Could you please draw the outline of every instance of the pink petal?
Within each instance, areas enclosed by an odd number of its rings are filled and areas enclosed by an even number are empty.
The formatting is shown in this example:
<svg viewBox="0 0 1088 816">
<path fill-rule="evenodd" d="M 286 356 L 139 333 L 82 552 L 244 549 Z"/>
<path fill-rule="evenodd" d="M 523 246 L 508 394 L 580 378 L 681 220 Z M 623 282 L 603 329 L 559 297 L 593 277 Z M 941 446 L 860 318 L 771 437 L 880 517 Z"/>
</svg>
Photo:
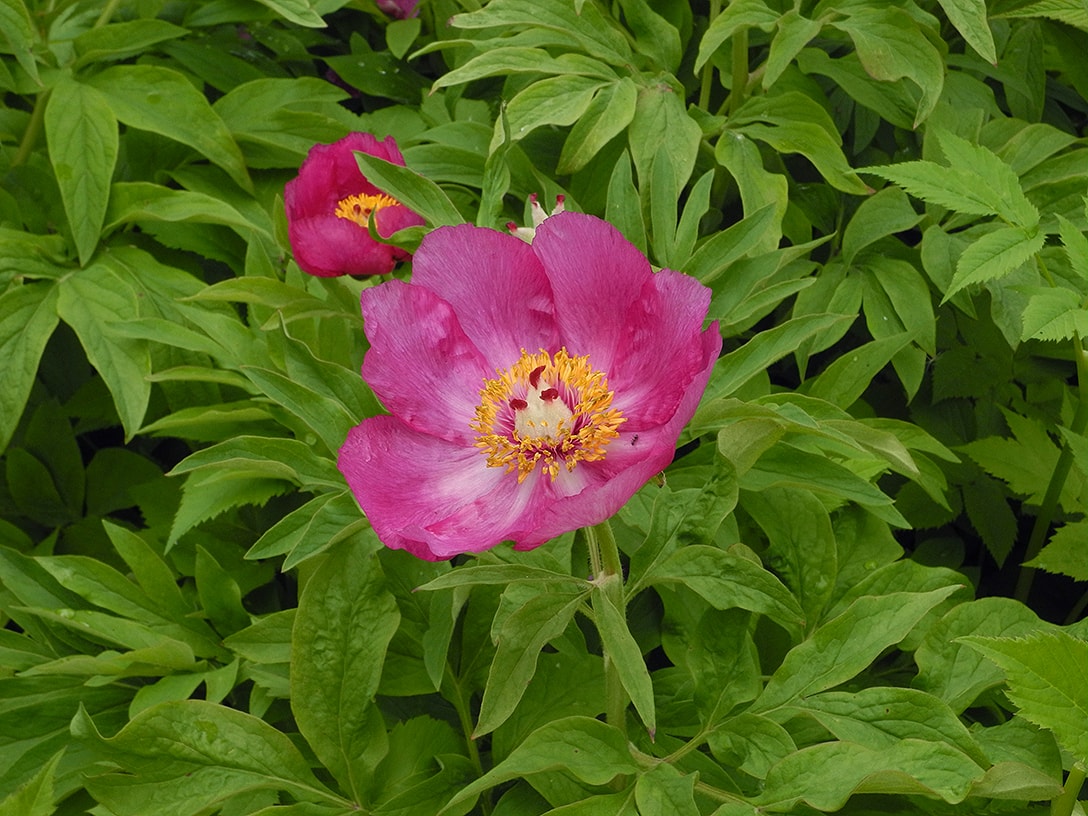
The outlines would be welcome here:
<svg viewBox="0 0 1088 816">
<path fill-rule="evenodd" d="M 610 372 L 615 359 L 625 352 L 616 345 L 625 332 L 624 319 L 631 307 L 642 295 L 643 289 L 652 274 L 648 260 L 611 225 L 604 221 L 581 213 L 563 212 L 545 220 L 537 230 L 531 247 L 542 263 L 554 294 L 556 319 L 559 323 L 561 343 L 574 355 L 588 355 L 595 368 Z"/>
<path fill-rule="evenodd" d="M 338 465 L 380 540 L 393 549 L 405 549 L 426 560 L 444 560 L 460 553 L 486 550 L 504 540 L 513 520 L 521 514 L 530 493 L 519 486 L 516 477 L 499 468 L 488 468 L 485 457 L 476 449 L 416 432 L 393 416 L 372 417 L 351 430 L 339 453 Z"/>
<path fill-rule="evenodd" d="M 552 293 L 547 279 L 530 246 L 512 235 L 466 224 L 439 228 L 429 234 L 413 258 L 413 283 L 433 290 L 453 307 L 464 331 L 487 358 L 493 370 L 507 368 L 519 358 L 522 348 L 532 353 L 542 348 L 551 352 L 558 350 Z"/>
<path fill-rule="evenodd" d="M 486 361 L 462 330 L 450 306 L 431 291 L 420 286 L 395 280 L 362 291 L 361 306 L 370 347 L 363 362 L 362 375 L 388 410 L 414 429 L 470 447 L 476 437 L 470 426 L 480 399 L 479 393 L 485 379 L 493 375 Z"/>
<path fill-rule="evenodd" d="M 652 275 L 626 315 L 618 338 L 617 351 L 612 366 L 608 369 L 609 385 L 615 394 L 613 406 L 620 409 L 628 419 L 624 430 L 635 431 L 663 423 L 675 412 L 677 404 L 699 372 L 706 367 L 708 356 L 715 358 L 721 346 L 721 338 L 716 327 L 705 333 L 701 328 L 710 303 L 710 290 L 693 278 L 670 270 L 663 270 Z"/>
<path fill-rule="evenodd" d="M 388 274 L 395 264 L 395 248 L 375 241 L 369 235 L 366 230 L 353 222 L 333 216 L 324 215 L 316 217 L 300 217 L 289 221 L 289 237 L 296 262 L 303 271 L 316 276 L 361 275 Z"/>
</svg>

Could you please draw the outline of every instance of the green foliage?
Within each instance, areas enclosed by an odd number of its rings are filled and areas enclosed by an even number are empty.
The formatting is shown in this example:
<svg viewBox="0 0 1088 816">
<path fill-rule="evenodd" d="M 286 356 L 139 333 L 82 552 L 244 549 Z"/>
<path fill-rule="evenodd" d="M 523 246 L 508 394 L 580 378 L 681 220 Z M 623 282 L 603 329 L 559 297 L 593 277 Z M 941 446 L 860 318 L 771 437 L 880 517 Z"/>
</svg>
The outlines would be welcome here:
<svg viewBox="0 0 1088 816">
<path fill-rule="evenodd" d="M 1072 814 L 1087 759 L 1088 575 L 1088 144 L 1088 18 L 1078 2 L 824 2 L 632 0 L 420 0 L 417 15 L 394 20 L 370 0 L 74 4 L 0 0 L 0 758 L 0 816 L 76 813 L 291 816 L 517 814 L 1017 814 Z M 348 429 L 384 410 L 358 373 L 366 351 L 358 295 L 378 281 L 305 276 L 292 259 L 282 192 L 311 148 L 353 131 L 397 138 L 406 167 L 359 154 L 360 171 L 427 221 L 383 240 L 412 252 L 430 229 L 468 222 L 495 228 L 531 223 L 529 196 L 607 218 L 657 266 L 684 271 L 708 286 L 725 349 L 667 473 L 639 490 L 605 530 L 571 532 L 529 553 L 505 547 L 435 565 L 382 547 L 335 465 Z"/>
</svg>

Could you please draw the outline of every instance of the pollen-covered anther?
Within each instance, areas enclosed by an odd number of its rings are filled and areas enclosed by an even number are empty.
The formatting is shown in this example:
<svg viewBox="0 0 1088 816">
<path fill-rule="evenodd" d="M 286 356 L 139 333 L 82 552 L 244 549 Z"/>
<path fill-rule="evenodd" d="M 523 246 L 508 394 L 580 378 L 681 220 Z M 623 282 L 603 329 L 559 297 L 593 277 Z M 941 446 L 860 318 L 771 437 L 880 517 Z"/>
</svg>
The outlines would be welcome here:
<svg viewBox="0 0 1088 816">
<path fill-rule="evenodd" d="M 364 227 L 368 226 L 369 220 L 374 213 L 386 207 L 397 205 L 397 200 L 387 195 L 380 194 L 362 194 L 349 196 L 339 201 L 335 213 L 337 217 L 349 220 Z"/>
<path fill-rule="evenodd" d="M 603 373 L 592 368 L 588 356 L 571 357 L 564 347 L 553 356 L 543 350 L 532 355 L 523 350 L 520 358 L 508 369 L 499 372 L 497 379 L 487 380 L 480 392 L 481 401 L 471 426 L 478 434 L 475 445 L 488 457 L 488 465 L 517 472 L 519 483 L 528 477 L 539 463 L 543 472 L 556 480 L 560 465 L 572 472 L 580 461 L 596 461 L 605 457 L 607 444 L 618 436 L 618 428 L 625 420 L 620 410 L 611 408 L 612 394 Z"/>
</svg>

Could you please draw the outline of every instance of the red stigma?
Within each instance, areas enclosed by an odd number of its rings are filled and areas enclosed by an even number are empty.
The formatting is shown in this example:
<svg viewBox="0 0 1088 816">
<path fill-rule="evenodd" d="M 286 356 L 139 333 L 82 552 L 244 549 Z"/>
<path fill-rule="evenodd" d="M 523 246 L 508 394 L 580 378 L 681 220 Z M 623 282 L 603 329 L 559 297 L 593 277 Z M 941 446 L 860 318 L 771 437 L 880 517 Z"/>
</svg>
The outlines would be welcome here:
<svg viewBox="0 0 1088 816">
<path fill-rule="evenodd" d="M 555 388 L 548 388 L 540 393 L 541 399 L 546 402 L 550 402 L 558 397 L 558 390 Z"/>
<path fill-rule="evenodd" d="M 529 406 L 526 401 L 519 398 L 514 398 L 509 401 L 510 408 L 516 411 L 523 410 Z"/>
<path fill-rule="evenodd" d="M 532 388 L 536 389 L 538 386 L 540 378 L 546 367 L 542 365 L 535 368 L 529 373 L 529 381 Z"/>
</svg>

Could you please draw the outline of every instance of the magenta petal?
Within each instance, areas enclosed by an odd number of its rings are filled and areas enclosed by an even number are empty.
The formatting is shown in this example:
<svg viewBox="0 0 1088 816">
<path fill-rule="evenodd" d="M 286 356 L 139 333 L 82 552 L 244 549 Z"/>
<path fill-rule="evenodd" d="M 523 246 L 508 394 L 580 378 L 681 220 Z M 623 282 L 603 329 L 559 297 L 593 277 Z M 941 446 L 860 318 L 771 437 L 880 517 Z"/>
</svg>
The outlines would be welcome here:
<svg viewBox="0 0 1088 816">
<path fill-rule="evenodd" d="M 311 275 L 326 277 L 344 275 L 362 275 L 389 274 L 395 265 L 397 249 L 373 240 L 364 228 L 346 219 L 324 216 L 325 217 L 301 218 L 289 222 L 289 236 L 296 261 L 301 269 Z"/>
<path fill-rule="evenodd" d="M 416 432 L 394 417 L 382 416 L 370 418 L 351 430 L 338 455 L 338 465 L 381 542 L 394 549 L 404 549 L 426 560 L 446 560 L 460 553 L 484 551 L 503 541 L 512 523 L 523 511 L 529 496 L 505 470 L 487 467 L 485 458 L 477 449 Z"/>
<path fill-rule="evenodd" d="M 616 228 L 604 221 L 581 213 L 563 212 L 545 220 L 537 230 L 531 247 L 542 263 L 554 293 L 556 318 L 559 324 L 562 344 L 574 355 L 589 354 L 592 365 L 601 370 L 610 371 L 615 358 L 624 352 L 616 347 L 625 330 L 623 320 L 652 274 L 649 262 Z"/>
<path fill-rule="evenodd" d="M 391 282 L 365 290 L 360 297 L 366 332 L 371 344 L 363 364 L 362 375 L 388 410 L 414 429 L 469 446 L 473 444 L 475 435 L 470 426 L 479 402 L 479 393 L 485 378 L 492 375 L 487 363 L 461 329 L 450 305 L 425 288 L 398 281 Z"/>
<path fill-rule="evenodd" d="M 702 330 L 702 323 L 710 304 L 710 291 L 693 278 L 670 270 L 662 270 L 651 277 L 625 317 L 614 362 L 608 370 L 610 387 L 615 391 L 614 407 L 620 409 L 628 419 L 624 430 L 630 431 L 661 424 L 672 416 L 681 397 L 690 387 L 697 374 L 705 368 L 708 352 L 716 357 L 722 341 L 716 327 L 705 334 Z M 668 365 L 660 365 L 660 360 L 669 360 Z M 707 342 L 711 342 L 714 348 L 708 351 Z"/>
<path fill-rule="evenodd" d="M 487 358 L 494 369 L 507 368 L 519 358 L 522 349 L 534 353 L 542 348 L 551 352 L 558 350 L 552 291 L 540 263 L 529 245 L 511 235 L 466 224 L 440 228 L 430 233 L 413 258 L 413 283 L 433 290 L 453 307 L 465 332 Z"/>
</svg>

